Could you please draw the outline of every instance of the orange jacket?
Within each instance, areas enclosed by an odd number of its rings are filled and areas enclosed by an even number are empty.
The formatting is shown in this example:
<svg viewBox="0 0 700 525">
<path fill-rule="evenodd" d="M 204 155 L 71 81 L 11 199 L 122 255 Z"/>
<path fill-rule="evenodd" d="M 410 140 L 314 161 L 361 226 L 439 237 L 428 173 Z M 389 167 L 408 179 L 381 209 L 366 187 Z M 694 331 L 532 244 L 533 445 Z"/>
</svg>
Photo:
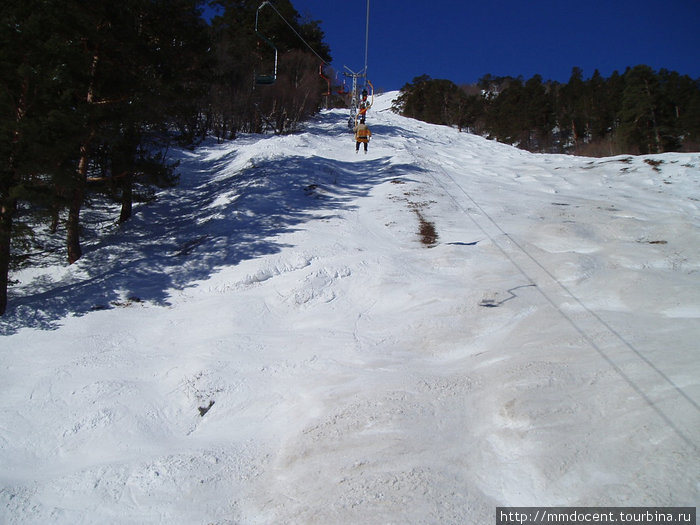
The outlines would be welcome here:
<svg viewBox="0 0 700 525">
<path fill-rule="evenodd" d="M 369 142 L 369 140 L 372 134 L 370 129 L 365 124 L 359 123 L 355 129 L 355 138 L 356 142 L 360 142 L 365 143 Z"/>
</svg>

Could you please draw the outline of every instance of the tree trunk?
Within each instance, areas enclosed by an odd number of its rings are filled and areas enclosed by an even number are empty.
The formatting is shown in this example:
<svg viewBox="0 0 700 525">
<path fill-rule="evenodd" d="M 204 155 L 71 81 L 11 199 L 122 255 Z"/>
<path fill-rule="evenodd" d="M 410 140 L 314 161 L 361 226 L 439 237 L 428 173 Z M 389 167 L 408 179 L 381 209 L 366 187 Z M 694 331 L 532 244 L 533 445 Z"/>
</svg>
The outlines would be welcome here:
<svg viewBox="0 0 700 525">
<path fill-rule="evenodd" d="M 84 182 L 78 181 L 77 186 L 73 191 L 69 205 L 68 216 L 66 225 L 67 237 L 66 235 L 68 260 L 69 264 L 75 263 L 82 255 L 82 251 L 80 243 L 80 213 L 84 197 Z"/>
<path fill-rule="evenodd" d="M 132 215 L 133 199 L 133 174 L 130 172 L 124 175 L 122 182 L 122 196 L 121 201 L 122 205 L 119 219 L 119 223 L 123 223 L 130 219 Z"/>
<path fill-rule="evenodd" d="M 140 141 L 140 135 L 133 126 L 129 126 L 123 133 L 120 141 L 114 145 L 112 153 L 112 174 L 118 187 L 121 191 L 121 210 L 119 220 L 120 224 L 125 222 L 131 218 L 133 203 L 133 193 L 134 173 L 136 169 L 138 145 Z"/>
<path fill-rule="evenodd" d="M 89 162 L 89 147 L 96 134 L 96 130 L 92 127 L 87 138 L 80 147 L 80 157 L 76 174 L 75 184 L 72 190 L 66 227 L 67 231 L 67 235 L 66 239 L 68 260 L 69 264 L 76 262 L 82 255 L 82 250 L 80 244 L 80 213 L 84 198 Z M 98 63 L 100 58 L 99 51 L 96 49 L 93 55 L 90 74 L 90 80 L 86 96 L 86 101 L 89 105 L 94 103 L 94 82 Z"/>
<path fill-rule="evenodd" d="M 51 221 L 49 231 L 52 234 L 56 234 L 60 221 L 60 206 L 57 202 L 53 202 L 50 209 L 51 215 Z"/>
<path fill-rule="evenodd" d="M 67 245 L 68 261 L 71 265 L 78 260 L 82 254 L 82 250 L 80 244 L 80 213 L 84 200 L 89 162 L 89 146 L 95 135 L 94 128 L 90 133 L 84 144 L 80 148 L 80 156 L 74 185 L 71 192 L 68 215 L 66 226 L 67 234 Z"/>
<path fill-rule="evenodd" d="M 11 250 L 12 221 L 16 208 L 16 200 L 12 199 L 0 208 L 0 316 L 5 313 L 7 306 L 7 296 L 9 280 L 9 269 Z"/>
<path fill-rule="evenodd" d="M 8 159 L 8 172 L 4 175 L 8 178 L 3 181 L 3 186 L 0 195 L 4 199 L 0 204 L 0 316 L 6 312 L 8 299 L 7 295 L 9 283 L 9 269 L 11 257 L 12 223 L 17 207 L 17 199 L 10 197 L 11 190 L 18 182 L 14 149 Z M 26 113 L 27 107 L 26 98 L 29 87 L 28 81 L 24 80 L 20 97 L 18 101 L 15 113 L 16 121 L 16 128 L 13 133 L 12 144 L 17 145 L 21 138 L 20 124 Z"/>
</svg>

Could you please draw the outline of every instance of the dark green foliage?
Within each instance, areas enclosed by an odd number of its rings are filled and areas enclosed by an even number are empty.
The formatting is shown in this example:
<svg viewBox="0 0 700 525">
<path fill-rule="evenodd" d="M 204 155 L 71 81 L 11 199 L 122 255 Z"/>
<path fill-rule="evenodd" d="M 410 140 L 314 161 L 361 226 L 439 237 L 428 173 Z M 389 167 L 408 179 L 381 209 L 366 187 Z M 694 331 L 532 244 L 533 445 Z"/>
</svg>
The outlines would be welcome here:
<svg viewBox="0 0 700 525">
<path fill-rule="evenodd" d="M 26 253 L 35 228 L 48 221 L 51 233 L 64 229 L 67 258 L 71 264 L 81 256 L 81 210 L 95 200 L 109 198 L 121 203 L 120 223 L 130 218 L 133 203 L 153 198 L 154 188 L 176 184 L 175 165 L 168 162 L 165 153 L 172 142 L 191 145 L 211 131 L 226 138 L 240 131 L 287 131 L 318 109 L 323 85 L 318 74 L 320 62 L 298 36 L 302 36 L 326 62 L 331 57 L 318 21 L 302 21 L 289 0 L 278 0 L 274 4 L 291 28 L 268 6 L 260 26 L 280 50 L 280 74 L 274 84 L 257 90 L 252 79 L 263 70 L 266 57 L 253 28 L 259 0 L 208 2 L 222 9 L 211 27 L 201 17 L 202 0 L 91 0 L 4 0 L 0 5 L 0 211 L 0 316 L 5 311 L 9 269 L 13 261 L 27 261 Z"/>
<path fill-rule="evenodd" d="M 221 15 L 213 18 L 211 34 L 216 57 L 216 63 L 211 84 L 210 104 L 207 117 L 212 131 L 221 139 L 234 138 L 238 132 L 262 132 L 268 130 L 278 133 L 293 131 L 299 123 L 319 109 L 325 85 L 319 74 L 321 60 L 315 56 L 314 51 L 327 63 L 331 60 L 329 47 L 323 42 L 324 35 L 318 21 L 301 21 L 299 14 L 288 0 L 279 0 L 274 3 L 275 9 L 268 5 L 259 10 L 258 29 L 265 39 L 255 34 L 256 13 L 261 4 L 260 0 L 215 0 L 212 4 L 221 8 Z M 274 51 L 264 39 L 271 42 L 278 49 L 279 61 L 277 78 L 273 78 L 274 66 Z"/>
<path fill-rule="evenodd" d="M 522 78 L 483 76 L 476 85 L 459 88 L 447 80 L 434 80 L 422 75 L 403 87 L 394 109 L 404 115 L 438 124 L 453 125 L 533 151 L 574 153 L 597 156 L 627 153 L 657 153 L 682 150 L 697 150 L 700 145 L 700 82 L 667 70 L 656 72 L 647 66 L 635 66 L 621 75 L 615 71 L 607 80 L 597 71 L 586 81 L 580 68 L 574 68 L 568 83 L 544 82 L 538 74 L 524 82 Z"/>
<path fill-rule="evenodd" d="M 454 83 L 448 80 L 432 79 L 426 75 L 414 78 L 413 84 L 408 84 L 402 88 L 402 93 L 394 103 L 394 109 L 403 115 L 435 124 L 450 125 L 459 125 L 467 107 L 467 96 Z"/>
<path fill-rule="evenodd" d="M 624 143 L 629 149 L 637 148 L 640 153 L 655 153 L 663 151 L 662 136 L 663 117 L 662 96 L 658 79 L 654 72 L 648 66 L 638 66 L 625 73 L 625 87 L 623 95 L 622 106 L 619 113 L 620 121 L 619 132 Z"/>
</svg>

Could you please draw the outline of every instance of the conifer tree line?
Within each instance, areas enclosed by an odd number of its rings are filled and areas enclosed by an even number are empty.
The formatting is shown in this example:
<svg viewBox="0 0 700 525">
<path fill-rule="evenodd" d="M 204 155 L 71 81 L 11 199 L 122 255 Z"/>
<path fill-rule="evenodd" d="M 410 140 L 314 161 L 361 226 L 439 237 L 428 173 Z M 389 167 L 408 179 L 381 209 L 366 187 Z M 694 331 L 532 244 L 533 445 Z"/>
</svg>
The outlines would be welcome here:
<svg viewBox="0 0 700 525">
<path fill-rule="evenodd" d="M 175 166 L 167 161 L 166 152 L 171 145 L 191 145 L 210 134 L 226 140 L 241 132 L 287 132 L 319 109 L 324 83 L 319 76 L 319 60 L 279 16 L 270 10 L 260 17 L 260 27 L 279 49 L 278 81 L 269 86 L 255 86 L 255 74 L 268 74 L 273 68 L 273 49 L 262 45 L 254 30 L 259 0 L 208 0 L 218 14 L 209 25 L 202 17 L 203 0 L 2 0 L 0 14 L 0 316 L 6 311 L 9 268 L 26 261 L 28 252 L 42 253 L 31 235 L 40 228 L 62 238 L 69 264 L 81 258 L 81 214 L 95 202 L 110 200 L 121 204 L 117 222 L 127 221 L 131 215 L 133 202 L 153 198 L 156 188 L 176 184 Z M 275 8 L 323 59 L 330 63 L 330 53 L 318 21 L 304 21 L 289 0 L 275 0 Z"/>
<path fill-rule="evenodd" d="M 406 116 L 433 123 L 454 126 L 534 152 L 570 153 L 591 156 L 608 156 L 620 154 L 648 154 L 675 151 L 700 151 L 700 80 L 666 70 L 655 71 L 645 64 L 627 69 L 622 75 L 616 72 L 606 79 L 596 70 L 590 78 L 584 79 L 581 68 L 574 68 L 567 84 L 544 80 L 538 74 L 524 82 L 523 78 L 484 76 L 474 85 L 458 86 L 451 81 L 420 76 L 404 86 L 394 105 L 394 110 Z"/>
</svg>

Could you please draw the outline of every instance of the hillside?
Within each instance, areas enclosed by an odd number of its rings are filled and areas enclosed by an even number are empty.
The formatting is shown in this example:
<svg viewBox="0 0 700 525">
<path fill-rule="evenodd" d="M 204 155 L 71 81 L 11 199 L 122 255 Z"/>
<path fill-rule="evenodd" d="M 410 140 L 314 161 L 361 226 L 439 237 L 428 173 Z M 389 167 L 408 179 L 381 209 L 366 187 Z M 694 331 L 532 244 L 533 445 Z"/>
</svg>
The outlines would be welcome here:
<svg viewBox="0 0 700 525">
<path fill-rule="evenodd" d="M 405 523 L 492 524 L 496 506 L 566 505 L 589 506 L 693 506 L 698 502 L 700 411 L 700 153 L 595 159 L 533 154 L 451 129 L 400 117 L 389 110 L 393 93 L 381 96 L 367 119 L 374 135 L 367 155 L 355 153 L 344 111 L 325 111 L 301 133 L 287 136 L 243 136 L 235 141 L 181 152 L 181 183 L 162 198 L 134 209 L 134 218 L 120 229 L 99 214 L 85 221 L 94 226 L 83 257 L 69 268 L 59 260 L 12 274 L 11 311 L 0 320 L 0 523 L 45 524 Z"/>
</svg>

